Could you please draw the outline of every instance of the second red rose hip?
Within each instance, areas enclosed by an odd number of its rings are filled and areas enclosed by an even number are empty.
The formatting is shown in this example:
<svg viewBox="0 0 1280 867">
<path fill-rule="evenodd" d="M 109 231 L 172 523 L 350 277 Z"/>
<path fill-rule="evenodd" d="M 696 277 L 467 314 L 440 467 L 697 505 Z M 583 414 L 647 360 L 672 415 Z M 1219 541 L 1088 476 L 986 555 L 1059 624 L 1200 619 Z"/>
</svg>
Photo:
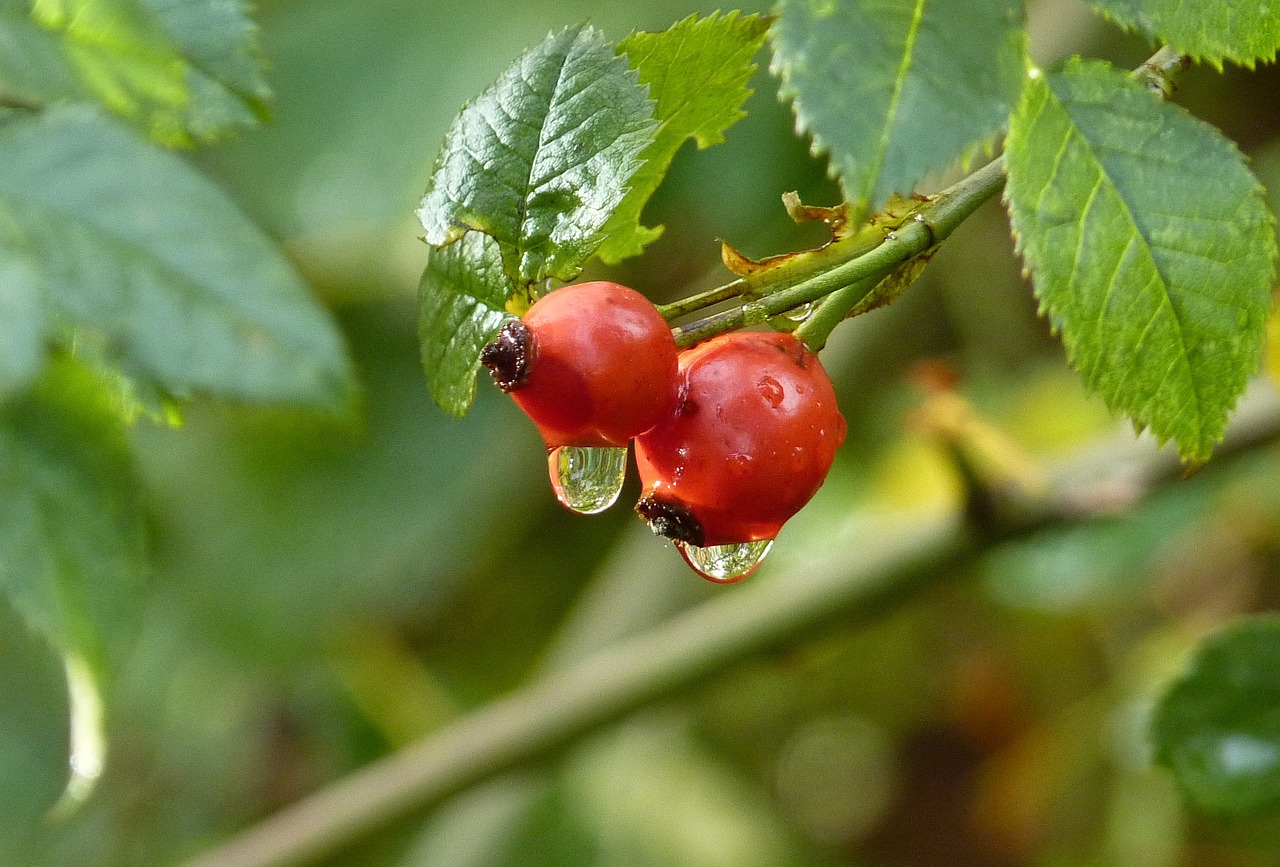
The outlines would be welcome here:
<svg viewBox="0 0 1280 867">
<path fill-rule="evenodd" d="M 823 482 L 847 430 L 831 383 L 817 356 L 790 334 L 737 332 L 717 337 L 680 354 L 681 400 L 673 414 L 636 440 L 636 458 L 645 492 L 636 509 L 658 534 L 672 538 L 692 567 L 713 581 L 738 581 L 756 568 L 782 525 L 812 498 Z"/>
</svg>

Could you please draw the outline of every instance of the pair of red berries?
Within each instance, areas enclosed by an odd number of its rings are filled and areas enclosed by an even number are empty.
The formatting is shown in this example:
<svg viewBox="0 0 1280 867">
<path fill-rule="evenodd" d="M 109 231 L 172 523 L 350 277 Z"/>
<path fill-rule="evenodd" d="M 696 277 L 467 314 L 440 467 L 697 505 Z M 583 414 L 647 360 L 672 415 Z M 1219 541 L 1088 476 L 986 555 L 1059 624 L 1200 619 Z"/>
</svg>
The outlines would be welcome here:
<svg viewBox="0 0 1280 867">
<path fill-rule="evenodd" d="M 587 462 L 597 449 L 620 455 L 605 472 L 620 489 L 627 445 L 633 438 L 644 493 L 636 509 L 656 533 L 672 538 L 693 567 L 712 580 L 738 580 L 753 571 L 782 525 L 812 497 L 824 480 L 847 429 L 830 382 L 817 357 L 790 334 L 738 332 L 723 335 L 679 353 L 665 320 L 644 296 L 624 286 L 603 281 L 574 285 L 552 292 L 535 303 L 520 321 L 509 321 L 481 356 L 496 381 L 535 422 L 551 454 L 552 482 L 564 503 L 565 455 Z"/>
</svg>

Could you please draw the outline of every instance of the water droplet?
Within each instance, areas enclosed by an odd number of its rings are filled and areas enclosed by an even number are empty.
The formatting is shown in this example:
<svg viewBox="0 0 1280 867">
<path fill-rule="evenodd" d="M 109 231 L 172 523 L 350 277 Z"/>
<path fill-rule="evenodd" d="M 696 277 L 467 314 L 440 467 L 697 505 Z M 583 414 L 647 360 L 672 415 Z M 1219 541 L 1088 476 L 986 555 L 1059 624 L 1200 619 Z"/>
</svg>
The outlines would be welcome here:
<svg viewBox="0 0 1280 867">
<path fill-rule="evenodd" d="M 808 302 L 786 311 L 782 313 L 783 317 L 794 322 L 804 322 L 811 314 L 815 306 L 815 302 Z"/>
<path fill-rule="evenodd" d="M 548 460 L 551 482 L 558 501 L 568 509 L 581 514 L 596 514 L 606 509 L 616 501 L 625 480 L 627 457 L 627 449 L 620 447 L 576 447 L 566 446 L 553 449 L 549 452 Z"/>
<path fill-rule="evenodd" d="M 676 543 L 686 562 L 703 577 L 715 583 L 734 583 L 747 577 L 755 571 L 763 561 L 773 544 L 772 538 L 753 542 L 701 547 L 681 542 Z"/>
</svg>

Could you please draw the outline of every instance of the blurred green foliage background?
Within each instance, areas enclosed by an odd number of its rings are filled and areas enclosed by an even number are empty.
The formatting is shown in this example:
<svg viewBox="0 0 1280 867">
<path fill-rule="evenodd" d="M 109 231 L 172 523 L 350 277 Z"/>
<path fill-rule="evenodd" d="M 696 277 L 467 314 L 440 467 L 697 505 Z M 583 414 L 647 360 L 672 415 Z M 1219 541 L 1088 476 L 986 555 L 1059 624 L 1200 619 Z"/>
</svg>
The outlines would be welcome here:
<svg viewBox="0 0 1280 867">
<path fill-rule="evenodd" d="M 533 5 L 484 0 L 261 0 L 257 14 L 274 94 L 271 122 L 190 156 L 275 238 L 341 323 L 363 387 L 359 408 L 341 419 L 293 410 L 196 403 L 177 429 L 139 423 L 131 443 L 145 486 L 154 559 L 141 635 L 107 720 L 109 762 L 95 792 L 0 861 L 17 865 L 169 865 L 556 665 L 727 589 L 704 585 L 623 506 L 595 519 L 569 515 L 550 498 L 538 436 L 512 404 L 483 383 L 472 415 L 456 422 L 430 404 L 418 359 L 414 289 L 426 254 L 412 214 L 448 122 L 523 50 L 550 30 L 588 18 L 614 39 L 717 7 L 680 0 L 551 0 Z M 1280 453 L 1269 450 L 1175 487 L 1135 512 L 1001 549 L 964 574 L 951 575 L 871 627 L 819 634 L 778 655 L 756 658 L 701 690 L 638 714 L 539 768 L 481 787 L 432 816 L 337 857 L 333 863 L 380 865 L 644 865 L 650 867 L 809 865 L 1267 865 L 1280 860 L 1280 824 L 1270 819 L 1228 824 L 1185 813 L 1165 772 L 1151 769 L 1144 724 L 1152 699 L 1204 633 L 1232 616 L 1280 602 Z M 1036 310 L 996 202 L 963 226 L 900 303 L 841 327 L 824 356 L 851 430 L 827 487 L 785 531 L 756 581 L 783 581 L 866 550 L 886 533 L 909 532 L 913 516 L 956 507 L 957 482 L 943 455 L 907 421 L 922 399 L 904 374 L 920 358 L 946 357 L 962 372 L 961 392 L 1036 459 L 1060 459 L 1124 427 L 1083 392 Z M 718 149 L 682 151 L 645 217 L 667 231 L 644 257 L 590 276 L 609 276 L 665 301 L 723 281 L 717 238 L 758 256 L 821 240 L 787 219 L 778 196 L 795 189 L 807 203 L 834 204 L 836 193 L 761 69 L 744 119 Z M 1274 68 L 1189 71 L 1178 99 L 1255 154 L 1260 175 L 1280 190 L 1280 74 Z M 1047 65 L 1075 52 L 1134 66 L 1152 50 L 1071 0 L 1029 3 L 1033 57 Z M 65 714 L 64 699 L 35 696 L 13 727 Z M 16 653 L 42 654 L 6 626 Z"/>
</svg>

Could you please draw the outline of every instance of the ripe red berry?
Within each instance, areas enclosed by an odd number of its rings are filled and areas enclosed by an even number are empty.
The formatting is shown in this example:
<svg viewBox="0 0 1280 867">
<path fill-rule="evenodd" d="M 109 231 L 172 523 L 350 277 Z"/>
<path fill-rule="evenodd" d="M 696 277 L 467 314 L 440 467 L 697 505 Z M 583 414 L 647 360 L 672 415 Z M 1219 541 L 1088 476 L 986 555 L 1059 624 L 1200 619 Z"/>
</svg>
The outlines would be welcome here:
<svg viewBox="0 0 1280 867">
<path fill-rule="evenodd" d="M 823 482 L 847 430 L 831 382 L 816 356 L 790 334 L 737 332 L 715 338 L 680 354 L 681 400 L 674 413 L 636 440 L 636 459 L 645 492 L 636 509 L 659 534 L 699 548 L 773 539 L 785 522 L 812 498 Z"/>
<path fill-rule="evenodd" d="M 536 425 L 548 447 L 622 447 L 670 413 L 677 396 L 677 349 L 668 326 L 651 302 L 638 292 L 616 283 L 597 281 L 573 285 L 551 292 L 533 304 L 520 321 L 508 322 L 480 357 L 501 389 L 508 392 Z"/>
</svg>

